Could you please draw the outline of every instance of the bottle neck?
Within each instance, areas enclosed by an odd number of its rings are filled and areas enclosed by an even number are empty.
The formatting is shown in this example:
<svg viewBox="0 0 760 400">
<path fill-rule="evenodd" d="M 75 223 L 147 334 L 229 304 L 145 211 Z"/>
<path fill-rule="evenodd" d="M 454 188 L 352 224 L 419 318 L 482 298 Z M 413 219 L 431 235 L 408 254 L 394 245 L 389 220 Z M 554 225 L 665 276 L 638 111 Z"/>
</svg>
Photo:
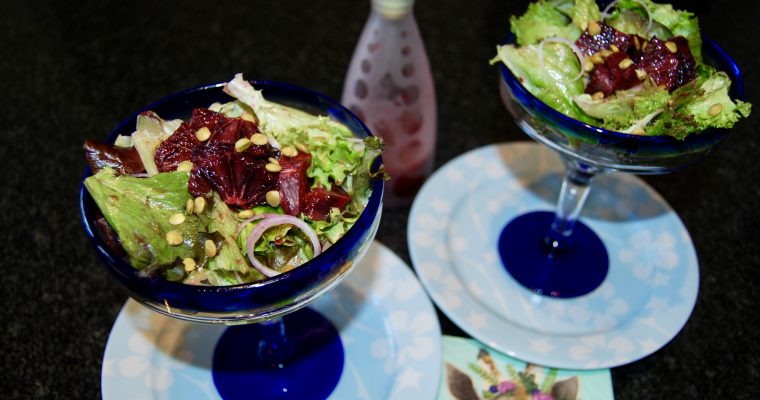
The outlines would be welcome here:
<svg viewBox="0 0 760 400">
<path fill-rule="evenodd" d="M 371 0 L 372 10 L 387 19 L 399 19 L 412 13 L 413 1 L 385 0 Z"/>
</svg>

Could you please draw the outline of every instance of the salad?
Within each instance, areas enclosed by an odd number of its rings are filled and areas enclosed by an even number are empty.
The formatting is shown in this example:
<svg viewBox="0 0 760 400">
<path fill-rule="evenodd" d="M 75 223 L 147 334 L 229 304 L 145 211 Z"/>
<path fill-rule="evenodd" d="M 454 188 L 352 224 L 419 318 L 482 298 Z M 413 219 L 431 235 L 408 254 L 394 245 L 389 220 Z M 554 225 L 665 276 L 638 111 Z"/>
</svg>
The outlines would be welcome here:
<svg viewBox="0 0 760 400">
<path fill-rule="evenodd" d="M 313 258 L 341 238 L 359 217 L 371 194 L 370 180 L 385 177 L 382 168 L 374 173 L 371 169 L 384 144 L 378 137 L 356 138 L 347 127 L 327 117 L 314 115 L 269 101 L 238 73 L 223 89 L 235 99 L 225 104 L 215 103 L 206 108 L 195 108 L 188 120 L 165 120 L 150 110 L 139 115 L 133 135 L 118 137 L 113 145 L 87 140 L 84 147 L 93 174 L 83 182 L 102 214 L 98 224 L 109 247 L 146 275 L 158 275 L 168 280 L 197 285 L 231 285 L 261 280 L 295 268 Z"/>
<path fill-rule="evenodd" d="M 528 91 L 556 110 L 579 121 L 624 133 L 642 135 L 669 135 L 679 139 L 709 128 L 730 128 L 737 120 L 750 114 L 750 103 L 730 99 L 728 92 L 731 83 L 728 76 L 703 62 L 701 52 L 702 41 L 696 17 L 690 12 L 674 9 L 671 5 L 654 3 L 650 0 L 620 0 L 611 2 L 603 11 L 594 0 L 541 0 L 531 4 L 522 16 L 510 18 L 510 28 L 516 39 L 514 44 L 498 46 L 497 55 L 490 63 L 503 62 Z"/>
</svg>

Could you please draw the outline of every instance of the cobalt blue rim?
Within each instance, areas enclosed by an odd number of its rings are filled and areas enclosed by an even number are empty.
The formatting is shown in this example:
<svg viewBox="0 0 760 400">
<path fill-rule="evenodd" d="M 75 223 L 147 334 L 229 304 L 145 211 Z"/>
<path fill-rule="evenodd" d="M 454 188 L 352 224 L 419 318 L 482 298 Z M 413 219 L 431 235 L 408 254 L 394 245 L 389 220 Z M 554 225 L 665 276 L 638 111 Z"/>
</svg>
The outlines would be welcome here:
<svg viewBox="0 0 760 400">
<path fill-rule="evenodd" d="M 159 294 L 178 292 L 190 295 L 217 294 L 241 294 L 258 289 L 271 287 L 294 278 L 300 281 L 309 281 L 310 273 L 325 272 L 318 266 L 333 262 L 338 262 L 371 227 L 380 209 L 384 185 L 382 179 L 372 181 L 372 192 L 365 208 L 355 223 L 335 244 L 324 251 L 317 257 L 290 271 L 260 281 L 230 286 L 208 286 L 190 285 L 168 281 L 159 277 L 141 275 L 139 270 L 133 267 L 125 260 L 112 253 L 99 237 L 97 233 L 98 228 L 94 224 L 94 213 L 97 208 L 84 185 L 84 180 L 93 173 L 87 165 L 80 184 L 79 207 L 85 233 L 94 245 L 99 255 L 108 265 L 110 272 L 114 274 L 121 283 L 126 285 L 135 284 L 152 293 Z M 353 127 L 352 132 L 362 137 L 373 136 L 365 124 L 349 110 L 336 101 L 311 89 L 280 82 L 265 80 L 249 81 L 267 97 L 273 92 L 284 97 L 290 94 L 311 98 L 317 103 L 326 107 L 328 114 Z M 140 109 L 119 124 L 106 138 L 106 142 L 112 143 L 119 134 L 131 134 L 134 130 L 135 121 L 138 115 L 145 111 L 155 111 L 182 99 L 194 96 L 216 98 L 220 101 L 229 101 L 233 99 L 220 90 L 226 84 L 222 82 L 180 91 L 156 101 Z M 373 167 L 376 171 L 383 162 L 379 157 Z M 191 108 L 189 104 L 184 106 L 188 114 Z M 291 294 L 292 290 L 283 289 Z"/>
<path fill-rule="evenodd" d="M 688 135 L 685 139 L 681 140 L 666 135 L 652 136 L 646 136 L 623 133 L 588 124 L 568 116 L 556 110 L 542 101 L 531 93 L 521 84 L 519 80 L 505 64 L 501 62 L 500 67 L 502 80 L 508 85 L 511 91 L 527 101 L 531 107 L 535 108 L 537 112 L 550 118 L 581 134 L 587 134 L 601 140 L 617 139 L 627 141 L 632 141 L 648 145 L 689 145 L 697 141 L 706 141 L 726 134 L 727 129 L 712 128 L 695 134 Z M 745 100 L 744 84 L 740 69 L 734 60 L 714 41 L 702 34 L 702 48 L 704 61 L 711 61 L 717 69 L 728 74 L 732 83 L 729 92 L 732 99 Z M 510 32 L 501 44 L 514 44 L 516 37 Z"/>
</svg>

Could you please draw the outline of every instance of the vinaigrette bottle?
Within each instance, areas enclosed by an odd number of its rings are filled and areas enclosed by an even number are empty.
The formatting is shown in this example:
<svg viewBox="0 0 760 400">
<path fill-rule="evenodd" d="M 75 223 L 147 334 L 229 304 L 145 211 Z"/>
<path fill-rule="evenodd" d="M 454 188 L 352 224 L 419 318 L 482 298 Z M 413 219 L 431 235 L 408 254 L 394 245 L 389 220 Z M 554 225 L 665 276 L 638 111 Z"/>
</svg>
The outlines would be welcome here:
<svg viewBox="0 0 760 400">
<path fill-rule="evenodd" d="M 383 156 L 384 165 L 392 178 L 386 185 L 384 204 L 390 207 L 409 206 L 417 191 L 433 169 L 437 124 L 437 112 L 435 90 L 427 54 L 412 11 L 413 0 L 371 0 L 372 10 L 355 50 L 345 80 L 341 102 L 358 116 L 374 134 L 383 138 L 386 144 Z"/>
</svg>

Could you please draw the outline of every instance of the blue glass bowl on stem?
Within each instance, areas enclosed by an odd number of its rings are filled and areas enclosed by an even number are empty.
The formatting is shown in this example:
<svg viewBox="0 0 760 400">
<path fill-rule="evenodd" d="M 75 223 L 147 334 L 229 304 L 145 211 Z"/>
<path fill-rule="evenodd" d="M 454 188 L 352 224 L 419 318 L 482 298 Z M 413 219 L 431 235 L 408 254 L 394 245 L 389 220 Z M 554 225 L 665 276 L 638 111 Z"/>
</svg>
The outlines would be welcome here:
<svg viewBox="0 0 760 400">
<path fill-rule="evenodd" d="M 699 162 L 712 152 L 728 133 L 728 129 L 712 129 L 690 135 L 682 140 L 667 136 L 644 136 L 611 131 L 576 120 L 553 109 L 528 91 L 508 68 L 501 63 L 500 93 L 503 101 L 520 128 L 532 138 L 559 153 L 567 166 L 555 212 L 533 212 L 519 216 L 508 223 L 499 237 L 499 251 L 503 264 L 512 277 L 528 289 L 546 296 L 565 298 L 577 297 L 590 293 L 604 281 L 609 267 L 608 255 L 601 239 L 587 226 L 578 220 L 593 178 L 598 175 L 616 171 L 640 174 L 658 174 L 669 173 Z M 743 81 L 736 63 L 712 40 L 703 36 L 703 57 L 705 62 L 728 74 L 732 82 L 730 96 L 735 99 L 744 99 Z M 514 36 L 510 35 L 503 44 L 514 44 Z"/>
<path fill-rule="evenodd" d="M 292 270 L 258 282 L 229 286 L 200 286 L 168 281 L 160 277 L 145 275 L 130 265 L 127 260 L 113 253 L 104 239 L 96 221 L 98 208 L 83 184 L 80 189 L 80 211 L 86 233 L 107 270 L 136 300 L 151 309 L 171 317 L 194 322 L 243 326 L 228 328 L 216 346 L 213 369 L 214 383 L 224 398 L 248 398 L 253 390 L 264 398 L 286 398 L 319 399 L 327 397 L 337 383 L 342 372 L 343 354 L 338 334 L 330 322 L 313 310 L 300 310 L 342 281 L 366 253 L 378 229 L 382 206 L 383 180 L 377 179 L 372 182 L 372 192 L 367 205 L 353 226 L 334 244 L 313 259 Z M 334 100 L 311 90 L 288 84 L 269 81 L 251 81 L 252 85 L 263 93 L 267 100 L 290 106 L 315 115 L 325 115 L 345 125 L 359 138 L 370 136 L 370 131 L 355 115 Z M 225 102 L 234 100 L 223 92 L 224 82 L 188 90 L 169 96 L 143 108 L 118 125 L 105 141 L 111 143 L 120 135 L 129 135 L 134 131 L 137 115 L 144 111 L 153 111 L 165 119 L 188 118 L 193 108 L 206 107 L 215 102 Z M 88 167 L 82 181 L 92 174 Z M 381 161 L 377 160 L 374 168 L 379 168 Z"/>
</svg>

